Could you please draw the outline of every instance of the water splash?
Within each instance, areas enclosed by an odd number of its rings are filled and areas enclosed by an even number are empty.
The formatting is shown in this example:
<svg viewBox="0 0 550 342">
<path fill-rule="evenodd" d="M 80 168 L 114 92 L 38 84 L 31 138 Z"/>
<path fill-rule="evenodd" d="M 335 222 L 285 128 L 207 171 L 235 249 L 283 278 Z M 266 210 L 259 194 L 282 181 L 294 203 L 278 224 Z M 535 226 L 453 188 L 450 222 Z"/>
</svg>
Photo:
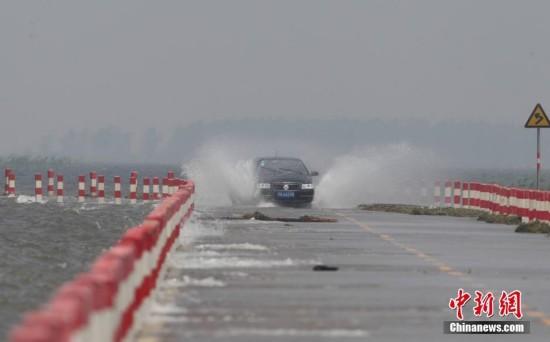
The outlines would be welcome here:
<svg viewBox="0 0 550 342">
<path fill-rule="evenodd" d="M 381 146 L 372 146 L 356 149 L 351 153 L 336 157 L 332 166 L 324 172 L 317 187 L 315 204 L 319 206 L 336 208 L 354 207 L 361 203 L 385 202 L 392 203 L 418 203 L 427 198 L 427 188 L 435 178 L 435 167 L 437 159 L 433 153 L 428 150 L 415 147 L 405 143 Z"/>
</svg>

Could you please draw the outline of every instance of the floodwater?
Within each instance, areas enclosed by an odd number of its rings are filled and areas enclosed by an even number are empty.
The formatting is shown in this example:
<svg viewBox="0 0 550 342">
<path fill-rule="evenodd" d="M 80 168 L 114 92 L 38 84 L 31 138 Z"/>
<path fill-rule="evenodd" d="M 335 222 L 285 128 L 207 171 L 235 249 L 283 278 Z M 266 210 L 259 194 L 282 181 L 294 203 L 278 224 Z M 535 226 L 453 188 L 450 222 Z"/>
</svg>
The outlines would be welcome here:
<svg viewBox="0 0 550 342">
<path fill-rule="evenodd" d="M 32 195 L 34 187 L 32 173 L 28 165 L 24 165 L 19 173 L 16 164 L 15 170 L 18 176 L 17 190 L 19 194 L 16 198 L 0 197 L 0 336 L 5 336 L 12 325 L 18 322 L 24 312 L 38 307 L 47 301 L 59 286 L 87 268 L 100 253 L 115 243 L 125 230 L 140 223 L 145 216 L 152 210 L 153 204 L 138 203 L 133 205 L 125 201 L 122 205 L 109 204 L 112 200 L 110 191 L 112 184 L 107 183 L 106 204 L 98 205 L 95 199 L 89 199 L 84 203 L 76 203 L 74 196 L 76 189 L 76 181 L 78 174 L 85 174 L 94 169 L 99 172 L 103 168 L 106 175 L 121 175 L 127 183 L 130 170 L 137 170 L 141 175 L 163 177 L 169 168 L 165 166 L 110 166 L 85 165 L 65 167 L 66 203 L 58 204 L 54 198 L 41 203 L 34 203 Z M 123 196 L 127 195 L 127 186 L 123 186 Z M 47 167 L 43 167 L 44 180 Z"/>
</svg>

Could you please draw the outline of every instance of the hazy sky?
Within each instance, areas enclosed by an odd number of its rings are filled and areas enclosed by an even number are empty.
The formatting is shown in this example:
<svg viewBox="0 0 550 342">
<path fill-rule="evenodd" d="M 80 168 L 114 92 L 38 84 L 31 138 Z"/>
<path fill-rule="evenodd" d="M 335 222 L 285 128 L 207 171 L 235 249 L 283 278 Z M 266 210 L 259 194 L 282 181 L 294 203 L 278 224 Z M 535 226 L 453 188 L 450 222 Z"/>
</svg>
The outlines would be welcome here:
<svg viewBox="0 0 550 342">
<path fill-rule="evenodd" d="M 71 129 L 96 129 L 110 125 L 124 127 L 130 132 L 156 127 L 162 132 L 194 122 L 249 118 L 302 119 L 331 118 L 364 119 L 423 119 L 432 122 L 446 121 L 500 123 L 521 128 L 535 102 L 542 102 L 550 112 L 550 27 L 548 23 L 550 1 L 387 1 L 322 1 L 318 0 L 268 1 L 136 1 L 40 1 L 2 0 L 0 6 L 0 154 L 27 151 L 42 137 L 66 134 Z"/>
</svg>

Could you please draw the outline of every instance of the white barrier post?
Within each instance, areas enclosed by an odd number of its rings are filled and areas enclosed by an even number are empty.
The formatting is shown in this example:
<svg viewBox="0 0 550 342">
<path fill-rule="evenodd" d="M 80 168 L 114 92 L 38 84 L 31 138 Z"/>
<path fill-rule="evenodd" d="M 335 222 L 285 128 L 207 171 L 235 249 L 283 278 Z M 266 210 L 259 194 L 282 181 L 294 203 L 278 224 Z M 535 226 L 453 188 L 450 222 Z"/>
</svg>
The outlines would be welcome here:
<svg viewBox="0 0 550 342">
<path fill-rule="evenodd" d="M 41 202 L 43 198 L 42 179 L 42 175 L 40 174 L 35 174 L 35 201 L 37 202 Z"/>
<path fill-rule="evenodd" d="M 163 177 L 162 180 L 162 198 L 165 198 L 169 196 L 169 187 L 168 185 L 169 181 L 168 177 Z"/>
<path fill-rule="evenodd" d="M 131 177 L 130 180 L 129 184 L 130 186 L 130 195 L 129 195 L 131 204 L 135 204 L 137 201 L 137 178 L 135 177 Z"/>
<path fill-rule="evenodd" d="M 11 170 L 9 174 L 8 189 L 8 197 L 15 197 L 16 195 L 16 176 L 14 172 L 12 171 Z"/>
<path fill-rule="evenodd" d="M 454 182 L 453 191 L 453 199 L 452 204 L 453 208 L 460 208 L 462 207 L 461 202 L 461 183 L 460 181 L 456 181 Z"/>
<path fill-rule="evenodd" d="M 150 178 L 148 177 L 143 177 L 143 185 L 142 198 L 144 202 L 148 202 L 149 201 L 150 183 Z"/>
<path fill-rule="evenodd" d="M 78 175 L 78 202 L 82 203 L 85 199 L 85 177 L 84 175 L 80 175 L 79 177 Z"/>
<path fill-rule="evenodd" d="M 90 196 L 92 197 L 96 197 L 97 195 L 97 174 L 95 171 L 91 171 L 89 174 L 90 178 Z"/>
<path fill-rule="evenodd" d="M 54 196 L 54 185 L 55 173 L 52 169 L 48 169 L 47 172 L 47 177 L 48 181 L 47 186 L 47 193 L 48 197 L 50 197 Z"/>
<path fill-rule="evenodd" d="M 464 182 L 462 184 L 462 206 L 467 209 L 470 209 L 470 183 Z"/>
<path fill-rule="evenodd" d="M 5 168 L 5 182 L 4 191 L 4 195 L 8 195 L 9 193 L 8 189 L 9 187 L 9 176 L 12 170 L 9 168 Z"/>
<path fill-rule="evenodd" d="M 153 192 L 152 194 L 153 200 L 157 200 L 160 198 L 159 193 L 159 178 L 157 177 L 153 177 Z"/>
<path fill-rule="evenodd" d="M 115 176 L 114 179 L 114 190 L 115 204 L 121 204 L 121 177 L 119 176 Z"/>
<path fill-rule="evenodd" d="M 445 184 L 444 193 L 444 197 L 445 207 L 451 207 L 452 205 L 452 182 L 450 181 L 446 181 Z"/>
<path fill-rule="evenodd" d="M 98 181 L 97 187 L 98 189 L 98 203 L 104 203 L 105 199 L 105 176 L 103 175 L 98 175 L 97 179 Z"/>
<path fill-rule="evenodd" d="M 174 171 L 170 170 L 167 173 L 168 182 L 167 180 L 168 187 L 168 194 L 171 195 L 176 192 L 175 191 L 176 187 L 175 186 L 175 175 Z"/>
<path fill-rule="evenodd" d="M 57 201 L 58 203 L 62 203 L 64 200 L 64 180 L 63 175 L 59 175 L 58 173 L 57 178 Z"/>
</svg>

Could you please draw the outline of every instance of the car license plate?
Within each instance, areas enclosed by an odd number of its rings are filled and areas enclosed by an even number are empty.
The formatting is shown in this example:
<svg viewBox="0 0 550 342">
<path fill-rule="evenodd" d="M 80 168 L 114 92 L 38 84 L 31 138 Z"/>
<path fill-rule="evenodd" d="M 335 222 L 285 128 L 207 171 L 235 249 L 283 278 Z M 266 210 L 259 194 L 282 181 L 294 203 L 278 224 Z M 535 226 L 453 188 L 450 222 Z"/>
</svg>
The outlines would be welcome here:
<svg viewBox="0 0 550 342">
<path fill-rule="evenodd" d="M 282 198 L 294 198 L 294 192 L 290 191 L 280 191 L 278 192 L 277 193 L 277 197 Z"/>
</svg>

